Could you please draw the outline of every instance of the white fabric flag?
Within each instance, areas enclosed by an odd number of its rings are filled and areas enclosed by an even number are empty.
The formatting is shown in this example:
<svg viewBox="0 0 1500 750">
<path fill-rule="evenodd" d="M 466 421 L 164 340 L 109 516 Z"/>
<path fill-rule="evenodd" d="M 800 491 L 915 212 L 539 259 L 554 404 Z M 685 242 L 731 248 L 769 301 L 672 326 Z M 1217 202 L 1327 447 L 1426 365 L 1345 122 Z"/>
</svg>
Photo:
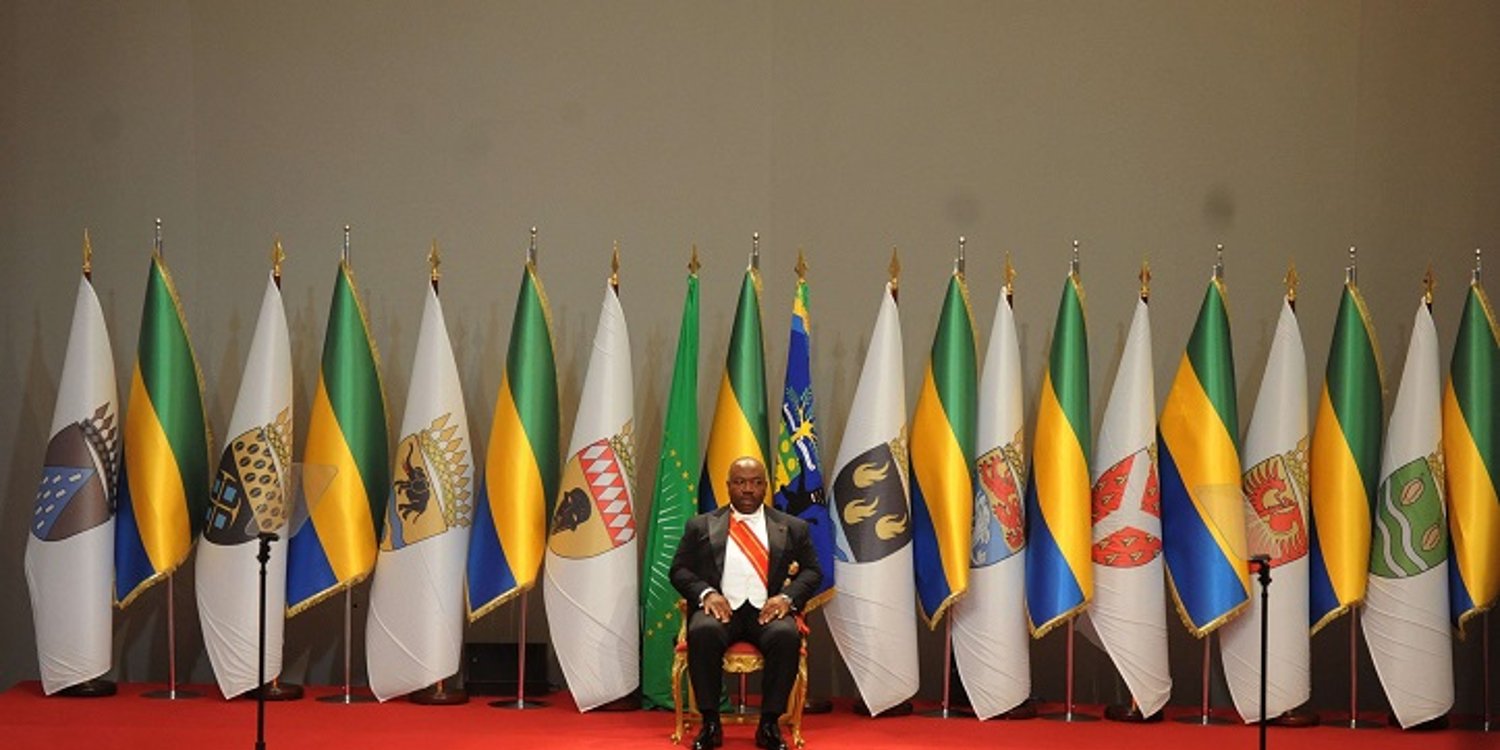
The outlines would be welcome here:
<svg viewBox="0 0 1500 750">
<path fill-rule="evenodd" d="M 1273 568 L 1268 611 L 1268 653 L 1266 717 L 1274 718 L 1310 699 L 1309 557 L 1308 461 L 1309 431 L 1306 358 L 1297 318 L 1290 303 L 1284 300 L 1241 455 L 1248 552 L 1267 555 Z M 1248 610 L 1219 628 L 1222 662 L 1236 710 L 1247 724 L 1260 720 L 1259 698 L 1262 592 L 1258 577 L 1253 574 Z"/>
<path fill-rule="evenodd" d="M 1398 722 L 1405 728 L 1445 715 L 1455 703 L 1448 582 L 1448 525 L 1445 511 L 1441 438 L 1441 369 L 1438 340 L 1430 311 L 1425 303 L 1418 305 L 1402 377 L 1386 435 L 1379 488 L 1373 514 L 1370 575 L 1362 619 L 1363 631 L 1377 672 Z"/>
<path fill-rule="evenodd" d="M 976 476 L 968 594 L 956 602 L 953 609 L 952 647 L 964 688 L 979 719 L 988 719 L 1022 704 L 1030 694 L 1030 637 L 1025 607 L 1024 502 L 1024 407 L 1019 346 L 1011 302 L 1003 294 L 998 302 L 980 385 L 976 448 Z"/>
<path fill-rule="evenodd" d="M 887 284 L 834 466 L 835 567 L 839 593 L 823 609 L 831 634 L 870 714 L 877 715 L 914 696 L 919 686 L 915 603 L 916 599 L 912 557 L 903 350 L 897 304 Z"/>
<path fill-rule="evenodd" d="M 606 288 L 555 508 L 550 524 L 544 567 L 543 591 L 552 642 L 569 688 L 580 711 L 586 711 L 630 694 L 640 684 L 639 615 L 637 543 L 632 501 L 634 482 L 633 382 L 629 335 L 616 289 Z"/>
<path fill-rule="evenodd" d="M 1145 300 L 1138 300 L 1094 449 L 1091 468 L 1094 598 L 1083 623 L 1114 662 L 1142 716 L 1157 714 L 1170 697 L 1172 681 L 1168 662 L 1164 565 L 1162 556 L 1160 495 L 1156 463 L 1156 415 L 1149 306 Z"/>
<path fill-rule="evenodd" d="M 274 277 L 268 278 L 221 458 L 210 484 L 210 509 L 195 561 L 195 589 L 204 644 L 223 696 L 228 700 L 258 687 L 259 590 L 258 533 L 275 532 L 280 539 L 271 543 L 266 586 L 266 681 L 280 676 L 283 646 L 287 529 L 291 500 L 287 492 L 292 486 L 290 458 L 293 454 L 293 386 L 289 335 L 282 297 Z"/>
<path fill-rule="evenodd" d="M 464 579 L 467 546 L 473 518 L 474 457 L 458 372 L 437 292 L 429 286 L 421 321 L 399 442 L 393 455 L 392 490 L 387 506 L 370 597 L 366 631 L 367 668 L 372 691 L 381 702 L 419 690 L 459 672 L 465 618 Z"/>
<path fill-rule="evenodd" d="M 79 284 L 51 428 L 24 556 L 25 573 L 30 594 L 40 674 L 44 692 L 48 695 L 106 674 L 111 667 L 114 527 L 112 506 L 119 464 L 119 412 L 112 352 L 102 311 L 90 281 L 84 276 Z"/>
</svg>

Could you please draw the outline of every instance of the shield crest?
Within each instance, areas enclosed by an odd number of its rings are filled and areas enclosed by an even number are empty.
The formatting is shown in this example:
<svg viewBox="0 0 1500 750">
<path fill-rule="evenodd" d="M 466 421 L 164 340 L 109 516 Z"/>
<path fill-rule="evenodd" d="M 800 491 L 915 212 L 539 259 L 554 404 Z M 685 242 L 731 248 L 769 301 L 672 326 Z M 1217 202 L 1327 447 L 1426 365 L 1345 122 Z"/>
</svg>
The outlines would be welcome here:
<svg viewBox="0 0 1500 750">
<path fill-rule="evenodd" d="M 552 516 L 548 544 L 551 551 L 562 557 L 576 559 L 593 557 L 625 544 L 634 538 L 635 530 L 630 493 L 629 479 L 624 462 L 614 446 L 615 439 L 602 439 L 586 446 L 571 457 L 563 472 L 560 495 Z"/>
</svg>

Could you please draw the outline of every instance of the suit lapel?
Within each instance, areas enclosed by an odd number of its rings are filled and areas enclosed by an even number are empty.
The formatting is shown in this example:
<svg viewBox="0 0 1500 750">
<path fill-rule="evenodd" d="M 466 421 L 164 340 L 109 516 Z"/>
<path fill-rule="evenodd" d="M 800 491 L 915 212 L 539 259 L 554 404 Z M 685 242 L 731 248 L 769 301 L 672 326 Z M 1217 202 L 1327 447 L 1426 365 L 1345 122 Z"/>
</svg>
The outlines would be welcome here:
<svg viewBox="0 0 1500 750">
<path fill-rule="evenodd" d="M 769 565 L 768 569 L 769 577 L 767 582 L 768 596 L 779 591 L 786 575 L 786 565 L 782 559 L 787 550 L 788 542 L 788 531 L 786 523 L 768 507 L 765 513 Z"/>
<path fill-rule="evenodd" d="M 714 567 L 712 580 L 716 582 L 722 582 L 725 564 L 726 547 L 728 536 L 729 514 L 729 506 L 723 506 L 709 516 L 708 527 L 711 555 L 711 563 Z"/>
</svg>

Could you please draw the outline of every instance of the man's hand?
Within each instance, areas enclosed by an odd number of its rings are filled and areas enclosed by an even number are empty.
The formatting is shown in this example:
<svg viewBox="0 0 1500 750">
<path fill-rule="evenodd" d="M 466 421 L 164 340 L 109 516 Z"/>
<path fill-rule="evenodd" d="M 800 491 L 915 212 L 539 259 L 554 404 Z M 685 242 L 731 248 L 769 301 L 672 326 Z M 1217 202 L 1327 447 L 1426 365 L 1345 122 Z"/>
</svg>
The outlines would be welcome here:
<svg viewBox="0 0 1500 750">
<path fill-rule="evenodd" d="M 732 610 L 726 597 L 717 591 L 707 594 L 702 603 L 703 610 L 721 623 L 728 623 L 732 615 Z"/>
<path fill-rule="evenodd" d="M 791 612 L 791 601 L 789 597 L 783 594 L 779 594 L 774 597 L 770 597 L 760 611 L 757 622 L 762 625 L 785 616 Z"/>
</svg>

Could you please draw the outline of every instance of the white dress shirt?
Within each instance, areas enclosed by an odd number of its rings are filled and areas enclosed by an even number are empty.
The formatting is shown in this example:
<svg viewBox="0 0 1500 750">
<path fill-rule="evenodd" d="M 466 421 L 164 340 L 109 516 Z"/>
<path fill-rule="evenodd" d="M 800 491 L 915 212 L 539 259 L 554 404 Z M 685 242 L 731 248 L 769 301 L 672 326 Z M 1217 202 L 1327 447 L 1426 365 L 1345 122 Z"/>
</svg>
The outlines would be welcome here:
<svg viewBox="0 0 1500 750">
<path fill-rule="evenodd" d="M 726 549 L 721 593 L 728 599 L 731 609 L 737 609 L 747 601 L 757 609 L 763 608 L 767 599 L 767 587 L 748 558 L 732 537 L 726 539 Z M 768 537 L 764 511 L 759 507 L 753 514 L 740 514 L 731 507 L 731 523 L 737 521 L 746 523 L 761 543 L 769 550 Z"/>
</svg>

